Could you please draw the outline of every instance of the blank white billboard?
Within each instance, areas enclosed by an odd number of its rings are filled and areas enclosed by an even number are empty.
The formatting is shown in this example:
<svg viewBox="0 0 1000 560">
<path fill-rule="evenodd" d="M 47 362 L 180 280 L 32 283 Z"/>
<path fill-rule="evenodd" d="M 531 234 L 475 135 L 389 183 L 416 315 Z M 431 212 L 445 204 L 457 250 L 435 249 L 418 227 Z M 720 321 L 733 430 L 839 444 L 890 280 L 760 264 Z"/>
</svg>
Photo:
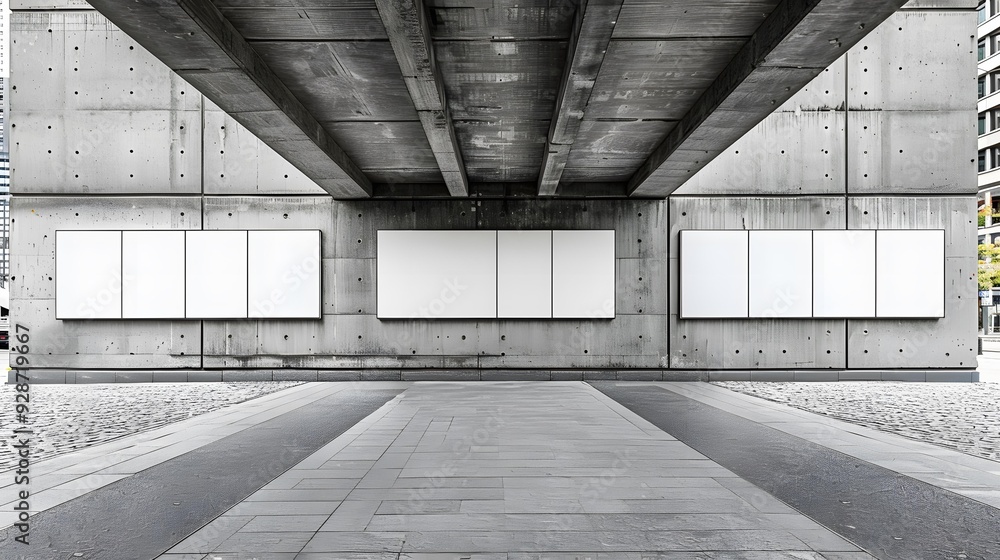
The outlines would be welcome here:
<svg viewBox="0 0 1000 560">
<path fill-rule="evenodd" d="M 812 232 L 807 230 L 760 230 L 749 232 L 749 318 L 803 318 L 812 316 Z"/>
<path fill-rule="evenodd" d="M 876 245 L 876 300 L 877 316 L 885 318 L 944 318 L 945 281 L 944 276 L 944 230 L 878 230 Z"/>
<path fill-rule="evenodd" d="M 552 231 L 498 231 L 497 236 L 497 308 L 498 318 L 552 318 Z"/>
<path fill-rule="evenodd" d="M 557 230 L 552 232 L 552 305 L 554 318 L 615 318 L 615 230 Z"/>
<path fill-rule="evenodd" d="M 277 230 L 273 231 L 248 231 L 248 282 L 249 316 L 253 318 L 321 318 L 321 242 L 319 230 Z"/>
<path fill-rule="evenodd" d="M 206 230 L 186 232 L 186 283 L 187 289 L 186 318 L 220 319 L 225 318 L 246 318 L 248 314 L 248 280 L 247 231 Z"/>
<path fill-rule="evenodd" d="M 382 230 L 377 232 L 377 317 L 383 319 L 419 319 L 497 318 L 497 232 L 472 230 Z"/>
<path fill-rule="evenodd" d="M 123 272 L 122 317 L 128 319 L 185 318 L 185 231 L 123 231 L 122 236 L 122 268 Z"/>
<path fill-rule="evenodd" d="M 748 318 L 749 262 L 749 234 L 746 230 L 718 231 L 686 230 L 680 232 L 680 318 Z"/>
<path fill-rule="evenodd" d="M 813 236 L 814 316 L 818 318 L 870 318 L 876 315 L 875 272 L 875 241 L 876 235 L 874 230 L 815 230 Z"/>
<path fill-rule="evenodd" d="M 122 315 L 122 231 L 55 231 L 55 270 L 55 303 L 57 319 L 120 319 Z"/>
</svg>

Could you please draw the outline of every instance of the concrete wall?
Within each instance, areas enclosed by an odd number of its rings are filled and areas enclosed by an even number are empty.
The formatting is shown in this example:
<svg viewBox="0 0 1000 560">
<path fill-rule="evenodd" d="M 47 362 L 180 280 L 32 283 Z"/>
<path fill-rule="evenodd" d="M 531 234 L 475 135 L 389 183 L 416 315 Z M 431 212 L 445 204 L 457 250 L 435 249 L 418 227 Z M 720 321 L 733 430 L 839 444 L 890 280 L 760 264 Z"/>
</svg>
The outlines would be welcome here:
<svg viewBox="0 0 1000 560">
<path fill-rule="evenodd" d="M 964 368 L 976 366 L 975 129 L 975 94 L 969 85 L 975 75 L 975 0 L 909 3 L 754 129 L 685 184 L 670 198 L 670 367 L 675 368 L 777 369 L 828 368 L 874 369 L 915 367 Z M 946 318 L 942 320 L 797 320 L 682 321 L 677 318 L 677 235 L 681 229 L 751 229 L 946 229 Z"/>
<path fill-rule="evenodd" d="M 415 369 L 427 378 L 442 370 L 520 370 L 522 377 L 544 379 L 595 377 L 705 378 L 705 370 L 722 370 L 735 379 L 758 372 L 825 380 L 819 370 L 858 370 L 844 375 L 882 377 L 874 368 L 969 368 L 975 366 L 974 108 L 974 11 L 909 9 L 896 15 L 668 200 L 478 200 L 337 202 L 100 16 L 71 0 L 64 10 L 24 0 L 15 3 L 12 29 L 13 321 L 31 329 L 30 368 L 47 368 L 54 380 L 122 380 L 110 368 L 136 370 L 128 380 L 154 380 L 154 372 L 179 368 L 220 370 L 194 379 L 413 377 Z M 948 317 L 940 321 L 679 321 L 676 316 L 676 235 L 680 229 L 707 228 L 948 228 Z M 55 321 L 53 302 L 55 229 L 138 229 L 315 228 L 323 230 L 324 316 L 319 321 Z M 617 230 L 618 317 L 610 321 L 381 321 L 375 317 L 375 231 L 386 228 L 525 229 L 599 228 Z"/>
</svg>

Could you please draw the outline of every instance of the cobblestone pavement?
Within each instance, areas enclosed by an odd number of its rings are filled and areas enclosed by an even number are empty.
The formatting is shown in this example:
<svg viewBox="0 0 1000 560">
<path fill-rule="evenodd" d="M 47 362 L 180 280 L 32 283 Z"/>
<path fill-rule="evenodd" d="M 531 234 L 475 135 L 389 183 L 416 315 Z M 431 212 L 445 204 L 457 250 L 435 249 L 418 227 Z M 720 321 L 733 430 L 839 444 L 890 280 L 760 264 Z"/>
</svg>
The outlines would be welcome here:
<svg viewBox="0 0 1000 560">
<path fill-rule="evenodd" d="M 878 382 L 800 383 L 720 382 L 719 386 L 746 394 L 789 405 L 796 408 L 949 448 L 1000 462 L 1000 383 L 902 383 Z"/>
<path fill-rule="evenodd" d="M 35 461 L 158 427 L 252 399 L 300 384 L 296 382 L 241 382 L 237 383 L 177 383 L 66 385 L 31 385 L 29 424 L 33 430 L 32 453 Z M 15 418 L 15 386 L 3 384 L 0 390 L 0 471 L 13 468 L 16 464 L 10 438 Z"/>
</svg>

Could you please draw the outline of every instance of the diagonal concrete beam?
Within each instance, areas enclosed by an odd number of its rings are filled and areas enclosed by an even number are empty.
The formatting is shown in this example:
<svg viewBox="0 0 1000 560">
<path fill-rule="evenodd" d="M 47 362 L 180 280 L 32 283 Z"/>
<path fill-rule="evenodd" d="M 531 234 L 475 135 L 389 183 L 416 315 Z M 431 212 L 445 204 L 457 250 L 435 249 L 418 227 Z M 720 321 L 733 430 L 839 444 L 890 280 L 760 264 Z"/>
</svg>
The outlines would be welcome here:
<svg viewBox="0 0 1000 560">
<path fill-rule="evenodd" d="M 93 0 L 89 3 L 112 22 L 268 145 L 336 198 L 365 198 L 371 196 L 372 186 L 366 176 L 302 104 L 295 97 L 210 0 L 145 0 L 141 2 L 122 2 L 118 0 Z"/>
<path fill-rule="evenodd" d="M 627 190 L 630 196 L 663 198 L 670 194 L 714 158 L 755 126 L 898 9 L 907 0 L 784 0 L 773 11 L 719 76 L 631 178 Z"/>
<path fill-rule="evenodd" d="M 554 196 L 568 160 L 571 147 L 575 140 L 609 44 L 624 0 L 581 0 L 576 13 L 556 104 L 547 139 L 538 184 L 538 196 Z"/>
<path fill-rule="evenodd" d="M 377 8 L 393 49 L 409 93 L 415 107 L 429 143 L 451 196 L 469 197 L 468 181 L 447 103 L 440 72 L 436 66 L 425 9 L 422 0 L 376 0 Z"/>
</svg>

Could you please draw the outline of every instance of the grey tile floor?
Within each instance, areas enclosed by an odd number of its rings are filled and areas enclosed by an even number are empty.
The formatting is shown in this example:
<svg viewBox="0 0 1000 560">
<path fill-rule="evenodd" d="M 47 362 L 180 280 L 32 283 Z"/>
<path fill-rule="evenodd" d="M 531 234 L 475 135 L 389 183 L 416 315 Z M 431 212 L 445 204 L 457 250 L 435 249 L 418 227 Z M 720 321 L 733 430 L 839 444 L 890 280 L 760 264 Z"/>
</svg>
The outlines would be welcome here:
<svg viewBox="0 0 1000 560">
<path fill-rule="evenodd" d="M 285 389 L 189 418 L 39 461 L 31 465 L 31 514 L 37 514 L 198 448 L 344 389 L 346 384 L 289 384 Z M 0 528 L 8 527 L 18 519 L 18 512 L 13 510 L 20 486 L 16 485 L 14 471 L 2 471 L 0 478 Z M 143 388 L 139 388 L 139 402 L 148 392 Z M 128 422 L 127 416 L 119 421 Z"/>
<path fill-rule="evenodd" d="M 159 557 L 168 560 L 196 559 L 443 558 L 511 559 L 657 558 L 780 559 L 842 559 L 872 558 L 848 542 L 686 446 L 583 382 L 417 383 L 350 430 Z"/>
</svg>

